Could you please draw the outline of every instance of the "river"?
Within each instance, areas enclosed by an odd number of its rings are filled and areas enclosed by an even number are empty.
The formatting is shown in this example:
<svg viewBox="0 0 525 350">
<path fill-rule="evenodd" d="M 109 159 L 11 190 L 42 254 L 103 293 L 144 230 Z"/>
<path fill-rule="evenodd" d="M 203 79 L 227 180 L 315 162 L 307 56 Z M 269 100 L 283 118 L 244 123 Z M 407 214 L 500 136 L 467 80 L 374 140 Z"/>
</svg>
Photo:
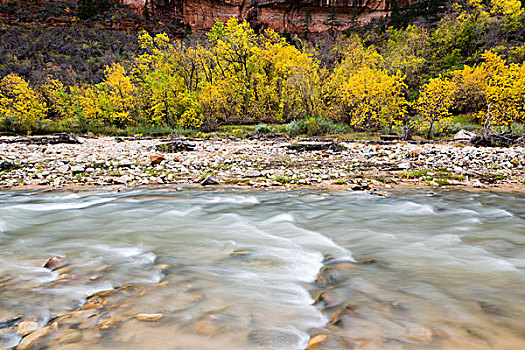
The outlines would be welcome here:
<svg viewBox="0 0 525 350">
<path fill-rule="evenodd" d="M 525 194 L 441 191 L 431 194 L 422 190 L 395 192 L 387 197 L 355 192 L 327 193 L 315 190 L 267 191 L 141 189 L 118 192 L 0 192 L 0 349 L 16 346 L 22 338 L 15 331 L 21 320 L 32 320 L 42 327 L 50 325 L 50 330 L 33 349 L 305 349 L 311 336 L 323 334 L 318 349 L 525 349 Z M 52 256 L 64 257 L 65 267 L 53 271 L 41 266 Z M 162 318 L 148 323 L 135 317 L 139 314 L 155 314 Z M 98 295 L 94 303 L 93 292 L 114 291 Z"/>
</svg>

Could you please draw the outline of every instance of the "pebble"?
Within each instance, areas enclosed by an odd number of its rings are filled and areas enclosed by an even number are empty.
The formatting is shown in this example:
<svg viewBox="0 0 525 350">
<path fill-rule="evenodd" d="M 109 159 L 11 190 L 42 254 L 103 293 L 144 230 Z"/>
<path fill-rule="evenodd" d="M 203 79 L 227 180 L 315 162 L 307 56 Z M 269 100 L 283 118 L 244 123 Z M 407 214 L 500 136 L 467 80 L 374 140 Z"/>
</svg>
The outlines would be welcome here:
<svg viewBox="0 0 525 350">
<path fill-rule="evenodd" d="M 156 313 L 152 314 L 138 314 L 134 317 L 137 317 L 135 318 L 141 321 L 154 322 L 161 320 L 164 316 L 162 313 Z"/>
</svg>

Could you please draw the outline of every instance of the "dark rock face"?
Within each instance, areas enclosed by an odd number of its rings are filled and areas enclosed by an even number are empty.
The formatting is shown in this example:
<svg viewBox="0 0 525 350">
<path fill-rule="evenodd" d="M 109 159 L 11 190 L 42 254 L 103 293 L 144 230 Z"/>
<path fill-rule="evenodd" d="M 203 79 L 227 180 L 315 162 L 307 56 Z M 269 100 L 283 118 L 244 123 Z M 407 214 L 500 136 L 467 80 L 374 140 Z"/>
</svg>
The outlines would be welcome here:
<svg viewBox="0 0 525 350">
<path fill-rule="evenodd" d="M 351 26 L 364 24 L 389 14 L 397 0 L 155 0 L 151 1 L 141 0 L 123 0 L 126 4 L 140 12 L 146 4 L 175 18 L 197 30 L 211 28 L 217 19 L 224 22 L 231 17 L 247 20 L 257 30 L 269 28 L 282 32 L 302 32 L 307 30 L 313 33 L 323 32 L 330 29 L 344 30 Z M 399 7 L 412 1 L 408 0 L 398 0 Z"/>
</svg>

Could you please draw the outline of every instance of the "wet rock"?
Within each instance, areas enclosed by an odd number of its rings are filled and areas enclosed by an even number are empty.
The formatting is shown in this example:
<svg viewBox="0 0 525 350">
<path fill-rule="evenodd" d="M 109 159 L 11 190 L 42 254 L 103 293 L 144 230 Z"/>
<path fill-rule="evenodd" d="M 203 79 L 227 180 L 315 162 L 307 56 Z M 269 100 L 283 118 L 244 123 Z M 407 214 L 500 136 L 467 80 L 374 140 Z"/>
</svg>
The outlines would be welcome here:
<svg viewBox="0 0 525 350">
<path fill-rule="evenodd" d="M 37 322 L 31 321 L 23 321 L 18 325 L 17 329 L 17 333 L 21 335 L 21 336 L 25 336 L 35 331 L 39 328 L 39 324 Z"/>
<path fill-rule="evenodd" d="M 203 320 L 198 322 L 196 326 L 197 330 L 198 333 L 204 335 L 211 335 L 217 331 L 217 326 L 215 325 L 211 322 L 206 320 Z"/>
<path fill-rule="evenodd" d="M 66 344 L 78 343 L 78 342 L 82 341 L 83 337 L 83 333 L 79 330 L 73 329 L 67 329 L 55 339 L 61 344 L 65 345 Z"/>
<path fill-rule="evenodd" d="M 99 297 L 93 297 L 86 301 L 86 303 L 80 307 L 80 310 L 90 310 L 104 307 L 105 304 L 107 304 L 107 300 L 104 299 Z"/>
<path fill-rule="evenodd" d="M 85 350 L 85 346 L 80 344 L 76 344 L 77 343 L 73 344 L 69 344 L 56 348 L 56 350 Z"/>
<path fill-rule="evenodd" d="M 159 269 L 161 271 L 165 271 L 169 269 L 169 265 L 167 264 L 162 263 L 160 264 L 155 265 L 155 268 Z"/>
<path fill-rule="evenodd" d="M 377 263 L 377 260 L 369 258 L 366 259 L 360 262 L 363 264 L 372 264 Z"/>
<path fill-rule="evenodd" d="M 63 268 L 59 268 L 54 271 L 59 274 L 59 275 L 71 273 L 69 272 L 73 271 L 73 269 L 72 267 L 61 267 Z"/>
<path fill-rule="evenodd" d="M 361 183 L 354 186 L 352 186 L 352 190 L 355 191 L 362 191 L 366 190 L 370 188 L 369 185 L 365 183 Z"/>
<path fill-rule="evenodd" d="M 323 302 L 326 307 L 332 307 L 338 304 L 334 296 L 326 292 L 323 292 L 319 294 L 319 295 L 316 299 L 316 303 Z"/>
<path fill-rule="evenodd" d="M 16 349 L 19 350 L 26 350 L 31 348 L 34 346 L 41 340 L 49 333 L 49 327 L 45 327 L 45 328 L 40 329 L 28 335 L 24 338 L 22 340 L 19 344 Z"/>
<path fill-rule="evenodd" d="M 351 270 L 356 268 L 358 266 L 355 262 L 347 260 L 343 260 L 334 259 L 327 261 L 324 266 L 330 266 L 336 269 L 341 270 Z"/>
<path fill-rule="evenodd" d="M 260 330 L 254 330 L 248 334 L 248 339 L 250 343 L 267 347 L 272 348 L 287 349 L 296 348 L 301 338 L 297 334 L 283 330 L 267 329 L 262 329 Z"/>
<path fill-rule="evenodd" d="M 202 186 L 211 185 L 217 185 L 219 183 L 212 175 L 208 175 L 201 183 Z"/>
<path fill-rule="evenodd" d="M 340 325 L 342 321 L 341 314 L 342 314 L 342 310 L 336 310 L 332 315 L 332 316 L 330 319 L 330 323 L 334 324 L 335 325 Z"/>
<path fill-rule="evenodd" d="M 336 279 L 334 273 L 334 268 L 330 266 L 324 266 L 320 271 L 315 280 L 315 284 L 320 287 L 327 287 L 334 286 L 336 283 Z"/>
<path fill-rule="evenodd" d="M 160 320 L 165 316 L 161 313 L 155 313 L 153 314 L 138 314 L 135 316 L 137 320 L 149 322 L 155 322 Z"/>
<path fill-rule="evenodd" d="M 429 329 L 425 328 L 411 328 L 408 333 L 408 337 L 414 340 L 427 343 L 432 341 L 433 337 L 432 333 Z"/>
<path fill-rule="evenodd" d="M 8 170 L 14 167 L 14 164 L 11 163 L 7 161 L 4 161 L 0 163 L 0 171 Z"/>
<path fill-rule="evenodd" d="M 160 164 L 165 158 L 165 156 L 160 154 L 155 154 L 157 155 L 150 155 L 150 163 L 153 165 Z"/>
<path fill-rule="evenodd" d="M 14 325 L 24 317 L 20 315 L 18 316 L 12 317 L 4 321 L 1 321 L 0 324 L 0 329 L 5 328 L 11 327 Z"/>
<path fill-rule="evenodd" d="M 66 259 L 58 256 L 53 256 L 47 260 L 43 267 L 51 270 L 55 270 L 60 268 L 66 265 Z"/>
<path fill-rule="evenodd" d="M 481 309 L 485 312 L 489 314 L 497 315 L 501 316 L 505 314 L 504 313 L 501 308 L 500 308 L 496 305 L 483 301 L 478 301 L 478 303 Z"/>
<path fill-rule="evenodd" d="M 249 255 L 252 253 L 249 251 L 240 251 L 234 250 L 229 254 L 230 256 L 239 257 L 244 257 Z"/>
<path fill-rule="evenodd" d="M 123 320 L 124 319 L 120 316 L 113 316 L 103 320 L 98 323 L 100 331 L 101 330 L 107 330 L 119 326 Z"/>
<path fill-rule="evenodd" d="M 327 340 L 328 336 L 323 334 L 322 334 L 315 336 L 310 338 L 310 339 L 307 346 L 307 350 L 312 349 L 319 344 Z"/>
<path fill-rule="evenodd" d="M 5 329 L 0 329 L 0 349 L 7 349 L 12 348 L 19 344 L 22 338 L 22 337 L 11 329 L 3 328 Z"/>
</svg>

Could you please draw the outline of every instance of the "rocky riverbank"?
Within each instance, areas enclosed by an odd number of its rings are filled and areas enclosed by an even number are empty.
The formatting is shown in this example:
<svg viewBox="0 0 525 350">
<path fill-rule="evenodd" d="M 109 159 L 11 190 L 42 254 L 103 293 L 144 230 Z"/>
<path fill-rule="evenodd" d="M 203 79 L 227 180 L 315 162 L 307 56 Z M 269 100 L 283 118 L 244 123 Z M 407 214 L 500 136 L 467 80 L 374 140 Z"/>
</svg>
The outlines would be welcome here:
<svg viewBox="0 0 525 350">
<path fill-rule="evenodd" d="M 360 143 L 311 143 L 294 140 L 245 140 L 227 139 L 191 140 L 193 150 L 186 149 L 175 152 L 164 152 L 156 146 L 163 142 L 158 139 L 124 139 L 110 137 L 90 138 L 79 138 L 80 144 L 35 144 L 23 142 L 8 142 L 9 137 L 1 137 L 0 142 L 0 188 L 38 188 L 42 189 L 85 188 L 103 186 L 120 186 L 210 184 L 260 188 L 306 186 L 322 188 L 335 187 L 354 190 L 380 189 L 403 185 L 436 187 L 449 186 L 464 188 L 500 189 L 523 191 L 525 187 L 525 147 L 497 148 L 475 148 L 464 142 L 418 145 L 402 143 L 383 145 Z"/>
</svg>

